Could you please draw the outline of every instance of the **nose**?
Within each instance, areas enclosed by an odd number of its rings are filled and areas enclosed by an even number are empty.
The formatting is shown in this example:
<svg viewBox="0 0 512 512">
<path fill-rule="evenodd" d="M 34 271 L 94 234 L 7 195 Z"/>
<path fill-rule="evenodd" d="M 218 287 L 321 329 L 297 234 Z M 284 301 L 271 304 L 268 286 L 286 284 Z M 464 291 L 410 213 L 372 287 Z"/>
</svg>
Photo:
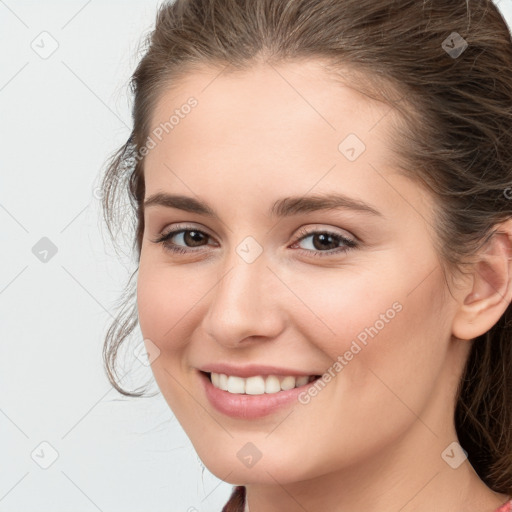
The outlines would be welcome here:
<svg viewBox="0 0 512 512">
<path fill-rule="evenodd" d="M 286 300 L 283 294 L 284 286 L 269 267 L 266 259 L 263 254 L 251 263 L 245 261 L 235 253 L 219 275 L 219 280 L 207 296 L 209 300 L 207 313 L 203 318 L 203 328 L 205 333 L 221 345 L 228 348 L 236 348 L 256 339 L 275 339 L 285 327 L 285 317 L 286 313 L 282 299 Z"/>
</svg>

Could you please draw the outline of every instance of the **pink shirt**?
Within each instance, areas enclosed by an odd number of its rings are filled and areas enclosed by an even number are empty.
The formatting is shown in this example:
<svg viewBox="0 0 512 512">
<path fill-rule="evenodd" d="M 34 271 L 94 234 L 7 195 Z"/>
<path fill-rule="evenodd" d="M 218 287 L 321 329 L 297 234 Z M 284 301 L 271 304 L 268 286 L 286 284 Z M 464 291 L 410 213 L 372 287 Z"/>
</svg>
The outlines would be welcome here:
<svg viewBox="0 0 512 512">
<path fill-rule="evenodd" d="M 508 501 L 495 511 L 496 512 L 512 512 L 512 500 Z"/>
</svg>

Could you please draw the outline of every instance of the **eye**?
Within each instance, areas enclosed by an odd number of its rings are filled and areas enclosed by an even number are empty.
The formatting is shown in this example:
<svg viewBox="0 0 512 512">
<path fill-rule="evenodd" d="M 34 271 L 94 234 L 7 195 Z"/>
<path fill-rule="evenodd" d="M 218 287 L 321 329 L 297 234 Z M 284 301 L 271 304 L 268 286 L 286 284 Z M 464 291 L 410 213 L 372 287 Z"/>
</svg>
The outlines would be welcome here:
<svg viewBox="0 0 512 512">
<path fill-rule="evenodd" d="M 309 256 L 331 256 L 335 254 L 347 252 L 350 249 L 358 247 L 358 242 L 342 235 L 328 230 L 322 230 L 310 231 L 303 228 L 299 231 L 299 238 L 290 246 L 293 248 L 301 242 L 310 239 L 309 248 L 299 249 Z M 206 233 L 190 226 L 186 227 L 180 226 L 163 234 L 152 242 L 163 245 L 165 249 L 174 253 L 187 254 L 185 253 L 203 252 L 195 248 L 208 245 L 207 240 L 212 237 Z"/>
<path fill-rule="evenodd" d="M 300 250 L 308 253 L 312 256 L 331 256 L 334 254 L 343 253 L 358 246 L 357 242 L 342 235 L 328 230 L 321 230 L 309 231 L 303 228 L 299 233 L 300 238 L 295 242 L 292 247 L 297 245 L 300 242 L 310 239 L 310 242 L 308 242 L 309 248 Z M 340 243 L 343 244 L 340 248 Z"/>
<path fill-rule="evenodd" d="M 192 248 L 207 245 L 203 242 L 208 241 L 209 235 L 195 228 L 189 227 L 187 228 L 182 227 L 171 230 L 151 242 L 162 244 L 165 249 L 177 253 L 199 252 Z"/>
</svg>

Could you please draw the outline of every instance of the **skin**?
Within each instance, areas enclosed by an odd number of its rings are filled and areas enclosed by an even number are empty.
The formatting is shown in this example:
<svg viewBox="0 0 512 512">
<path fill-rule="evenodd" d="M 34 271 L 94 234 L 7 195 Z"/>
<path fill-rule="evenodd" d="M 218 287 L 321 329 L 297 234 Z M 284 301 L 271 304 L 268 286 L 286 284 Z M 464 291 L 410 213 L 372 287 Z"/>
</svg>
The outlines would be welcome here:
<svg viewBox="0 0 512 512">
<path fill-rule="evenodd" d="M 161 351 L 151 366 L 159 388 L 209 471 L 226 482 L 246 485 L 250 512 L 321 510 L 343 511 L 366 510 L 413 512 L 491 512 L 508 498 L 495 493 L 482 483 L 467 460 L 454 470 L 440 455 L 457 439 L 453 419 L 455 392 L 473 339 L 494 325 L 510 303 L 510 224 L 506 222 L 481 260 L 468 275 L 446 282 L 433 243 L 434 201 L 425 190 L 398 173 L 388 146 L 394 115 L 390 108 L 331 80 L 317 60 L 272 67 L 261 63 L 247 72 L 230 74 L 204 67 L 191 73 L 161 96 L 152 115 L 151 126 L 156 127 L 194 95 L 199 104 L 145 156 L 146 199 L 159 191 L 201 198 L 217 212 L 219 219 L 158 205 L 145 208 L 145 227 L 138 277 L 139 320 L 143 336 Z M 397 302 L 402 308 L 307 405 L 299 403 L 263 418 L 249 421 L 227 417 L 210 406 L 198 379 L 197 368 L 211 362 L 276 364 L 320 375 L 348 350 L 356 336 L 374 323 Z M 311 212 L 284 218 L 268 217 L 267 210 L 281 197 L 328 193 L 335 191 L 370 204 L 383 216 L 342 209 Z M 326 229 L 359 242 L 358 247 L 319 258 L 310 255 L 345 245 L 337 239 L 324 250 L 310 234 L 298 242 L 301 226 L 318 233 Z M 182 223 L 206 234 L 198 245 L 178 234 L 171 241 L 191 252 L 175 255 L 153 240 Z M 349 133 L 357 134 L 367 148 L 355 161 L 349 161 L 337 148 Z M 254 238 L 264 251 L 250 264 L 240 257 L 235 249 L 248 235 Z M 245 467 L 236 454 L 247 442 L 253 443 L 263 455 L 253 467 Z"/>
</svg>

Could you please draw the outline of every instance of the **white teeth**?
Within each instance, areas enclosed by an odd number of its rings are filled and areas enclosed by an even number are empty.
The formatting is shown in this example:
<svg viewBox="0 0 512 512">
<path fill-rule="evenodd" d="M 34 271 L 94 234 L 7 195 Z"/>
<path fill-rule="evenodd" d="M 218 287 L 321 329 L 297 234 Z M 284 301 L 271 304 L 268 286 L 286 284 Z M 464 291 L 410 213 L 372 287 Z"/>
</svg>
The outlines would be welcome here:
<svg viewBox="0 0 512 512">
<path fill-rule="evenodd" d="M 308 383 L 309 381 L 309 377 L 307 376 L 303 376 L 296 379 L 296 383 L 295 386 L 297 387 L 302 386 Z"/>
<path fill-rule="evenodd" d="M 231 393 L 242 394 L 240 393 L 245 393 L 245 379 L 239 377 L 233 376 L 229 376 L 227 382 L 227 391 Z"/>
<path fill-rule="evenodd" d="M 281 389 L 286 390 L 293 389 L 295 386 L 295 377 L 291 376 L 286 376 L 281 383 Z"/>
<path fill-rule="evenodd" d="M 227 375 L 223 374 L 219 374 L 219 378 L 218 376 L 219 383 L 218 384 L 220 389 L 223 390 L 227 391 L 228 387 L 228 379 Z"/>
<path fill-rule="evenodd" d="M 245 380 L 245 393 L 253 395 L 264 394 L 266 390 L 265 380 L 260 376 L 253 376 L 255 377 L 250 377 Z"/>
<path fill-rule="evenodd" d="M 279 376 L 271 375 L 266 377 L 262 376 L 255 376 L 244 378 L 233 376 L 228 376 L 225 374 L 218 374 L 211 372 L 211 381 L 214 387 L 235 394 L 248 394 L 253 395 L 270 394 L 295 388 L 307 384 L 314 377 L 306 376 L 295 377 L 293 376 Z"/>
<path fill-rule="evenodd" d="M 277 376 L 268 376 L 265 380 L 265 393 L 277 393 L 277 392 L 281 391 L 280 381 L 279 380 Z"/>
</svg>

